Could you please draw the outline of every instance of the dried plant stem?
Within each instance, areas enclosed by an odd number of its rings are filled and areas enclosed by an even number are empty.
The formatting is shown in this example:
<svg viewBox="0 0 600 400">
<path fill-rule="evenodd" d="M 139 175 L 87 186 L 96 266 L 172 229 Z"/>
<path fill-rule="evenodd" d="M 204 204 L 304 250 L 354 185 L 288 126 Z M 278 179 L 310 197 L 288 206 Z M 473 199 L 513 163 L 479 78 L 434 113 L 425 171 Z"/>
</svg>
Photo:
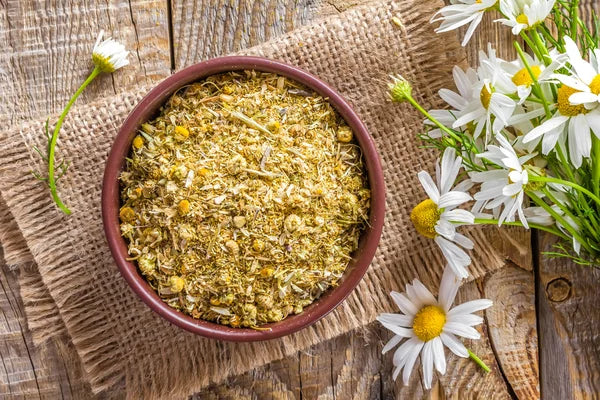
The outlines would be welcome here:
<svg viewBox="0 0 600 400">
<path fill-rule="evenodd" d="M 95 67 L 88 77 L 72 96 L 63 110 L 55 126 L 48 148 L 48 182 L 53 200 L 57 205 L 61 211 L 68 215 L 72 213 L 67 206 L 63 203 L 58 194 L 57 190 L 55 172 L 55 150 L 58 138 L 59 132 L 62 126 L 63 122 L 71 107 L 82 92 L 101 72 L 100 68 Z"/>
</svg>

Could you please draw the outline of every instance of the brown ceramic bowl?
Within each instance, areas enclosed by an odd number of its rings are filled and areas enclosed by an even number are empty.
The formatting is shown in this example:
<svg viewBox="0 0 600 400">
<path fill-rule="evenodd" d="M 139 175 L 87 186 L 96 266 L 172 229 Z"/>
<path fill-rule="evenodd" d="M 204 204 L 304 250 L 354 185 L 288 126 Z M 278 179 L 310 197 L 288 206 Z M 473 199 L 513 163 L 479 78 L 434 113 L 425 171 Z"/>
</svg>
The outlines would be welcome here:
<svg viewBox="0 0 600 400">
<path fill-rule="evenodd" d="M 254 341 L 272 339 L 292 333 L 312 324 L 328 314 L 347 297 L 360 281 L 372 260 L 381 235 L 385 208 L 385 191 L 381 163 L 373 140 L 356 114 L 342 97 L 330 87 L 316 77 L 298 68 L 268 59 L 255 57 L 236 56 L 217 58 L 191 66 L 167 78 L 147 94 L 125 120 L 114 142 L 106 163 L 102 196 L 102 211 L 104 228 L 109 247 L 121 273 L 133 290 L 151 309 L 170 322 L 193 333 L 212 338 L 231 341 Z M 120 190 L 118 177 L 137 131 L 141 124 L 155 117 L 159 109 L 175 91 L 188 84 L 212 75 L 229 71 L 252 70 L 274 73 L 291 78 L 327 98 L 351 128 L 363 152 L 372 198 L 369 221 L 370 226 L 363 232 L 359 242 L 359 247 L 337 287 L 330 289 L 300 314 L 289 316 L 281 321 L 263 326 L 270 329 L 261 331 L 244 328 L 234 328 L 207 321 L 194 319 L 172 308 L 162 301 L 137 270 L 136 265 L 127 260 L 128 255 L 127 244 L 120 234 L 118 213 L 120 208 Z"/>
</svg>

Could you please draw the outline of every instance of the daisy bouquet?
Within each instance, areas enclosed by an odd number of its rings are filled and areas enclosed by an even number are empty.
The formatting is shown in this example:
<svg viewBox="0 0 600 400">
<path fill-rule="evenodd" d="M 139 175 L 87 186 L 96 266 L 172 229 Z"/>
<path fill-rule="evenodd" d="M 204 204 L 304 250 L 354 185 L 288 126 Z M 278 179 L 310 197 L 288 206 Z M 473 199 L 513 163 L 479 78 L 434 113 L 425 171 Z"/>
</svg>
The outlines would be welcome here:
<svg viewBox="0 0 600 400">
<path fill-rule="evenodd" d="M 412 210 L 410 217 L 417 232 L 436 243 L 447 262 L 437 300 L 417 279 L 407 286 L 404 294 L 392 292 L 392 297 L 403 314 L 381 314 L 378 320 L 394 333 L 384 352 L 401 343 L 394 355 L 395 377 L 403 370 L 405 385 L 420 353 L 425 388 L 431 387 L 433 366 L 443 375 L 445 369 L 444 346 L 460 357 L 470 357 L 483 366 L 482 362 L 467 349 L 457 337 L 475 339 L 480 336 L 473 327 L 483 321 L 472 313 L 491 306 L 490 300 L 477 300 L 450 308 L 460 282 L 469 276 L 470 251 L 475 245 L 467 236 L 459 232 L 462 226 L 479 224 L 508 225 L 540 229 L 559 238 L 550 256 L 567 257 L 580 264 L 595 266 L 600 262 L 600 48 L 600 20 L 593 14 L 588 27 L 578 14 L 578 0 L 454 0 L 434 15 L 432 22 L 441 23 L 435 30 L 440 33 L 468 25 L 462 45 L 467 44 L 485 13 L 495 14 L 497 22 L 512 30 L 517 59 L 506 60 L 499 57 L 491 44 L 479 54 L 479 66 L 465 70 L 457 66 L 452 70 L 456 89 L 440 89 L 439 96 L 449 105 L 443 109 L 426 110 L 413 98 L 411 83 L 399 75 L 393 76 L 388 88 L 392 101 L 409 103 L 425 116 L 424 133 L 420 134 L 425 146 L 438 149 L 441 154 L 434 178 L 424 170 L 417 174 L 426 196 Z"/>
</svg>

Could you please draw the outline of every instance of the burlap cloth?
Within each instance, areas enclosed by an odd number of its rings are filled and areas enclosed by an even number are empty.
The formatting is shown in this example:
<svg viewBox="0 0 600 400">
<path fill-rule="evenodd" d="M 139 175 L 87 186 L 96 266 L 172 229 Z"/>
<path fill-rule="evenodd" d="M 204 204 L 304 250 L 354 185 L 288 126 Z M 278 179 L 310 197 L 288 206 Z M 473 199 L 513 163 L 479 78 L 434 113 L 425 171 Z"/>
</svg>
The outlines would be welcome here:
<svg viewBox="0 0 600 400">
<path fill-rule="evenodd" d="M 402 288 L 405 282 L 416 277 L 435 287 L 445 263 L 431 241 L 417 236 L 409 220 L 410 209 L 425 196 L 415 176 L 419 169 L 432 169 L 435 152 L 422 149 L 416 135 L 421 128 L 421 117 L 407 105 L 391 104 L 387 99 L 385 83 L 390 73 L 401 73 L 418 88 L 417 98 L 430 107 L 436 99 L 435 92 L 441 87 L 451 87 L 451 67 L 465 59 L 454 34 L 436 35 L 427 20 L 442 3 L 437 1 L 404 0 L 380 2 L 357 8 L 244 52 L 273 58 L 296 65 L 317 75 L 341 92 L 356 110 L 377 142 L 384 168 L 387 188 L 387 213 L 382 239 L 374 261 L 366 276 L 349 298 L 325 319 L 293 335 L 268 342 L 245 344 L 224 343 L 196 336 L 169 324 L 152 312 L 134 295 L 120 275 L 107 248 L 101 224 L 100 193 L 105 160 L 113 139 L 123 120 L 151 86 L 146 86 L 85 106 L 75 106 L 61 132 L 59 155 L 73 162 L 69 172 L 59 185 L 63 200 L 74 212 L 68 217 L 59 212 L 51 201 L 47 188 L 33 177 L 29 171 L 45 168 L 32 146 L 44 147 L 43 121 L 32 121 L 16 130 L 0 134 L 0 193 L 7 207 L 0 207 L 0 237 L 9 263 L 35 261 L 22 271 L 21 288 L 29 326 L 38 342 L 60 334 L 69 334 L 93 390 L 97 392 L 125 384 L 129 398 L 181 397 L 198 390 L 208 384 L 293 353 L 301 349 L 370 323 L 379 312 L 394 309 L 387 293 Z M 503 259 L 483 231 L 474 230 L 469 233 L 476 243 L 472 275 L 478 277 L 503 265 Z M 392 16 L 400 17 L 402 27 L 391 22 Z"/>
</svg>

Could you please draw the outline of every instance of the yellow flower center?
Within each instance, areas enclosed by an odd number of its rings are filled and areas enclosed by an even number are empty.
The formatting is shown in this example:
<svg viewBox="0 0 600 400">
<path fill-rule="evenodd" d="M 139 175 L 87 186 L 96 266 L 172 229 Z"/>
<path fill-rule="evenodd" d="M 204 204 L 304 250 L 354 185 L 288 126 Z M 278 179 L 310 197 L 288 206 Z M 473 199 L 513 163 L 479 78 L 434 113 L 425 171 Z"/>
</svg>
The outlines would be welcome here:
<svg viewBox="0 0 600 400">
<path fill-rule="evenodd" d="M 476 0 L 476 4 L 481 4 L 482 2 L 482 0 Z"/>
<path fill-rule="evenodd" d="M 529 87 L 533 84 L 533 80 L 527 68 L 523 68 L 514 75 L 511 79 L 514 84 L 518 86 L 525 86 Z M 530 67 L 533 76 L 537 79 L 541 73 L 540 67 L 536 65 Z"/>
<path fill-rule="evenodd" d="M 431 340 L 440 335 L 446 322 L 446 316 L 444 311 L 439 307 L 435 305 L 428 305 L 419 310 L 415 316 L 413 322 L 413 331 L 418 338 L 424 342 Z"/>
<path fill-rule="evenodd" d="M 436 204 L 430 199 L 426 199 L 414 207 L 410 215 L 410 218 L 418 233 L 428 238 L 434 238 L 438 235 L 435 230 L 435 226 L 439 219 L 441 213 Z"/>
<path fill-rule="evenodd" d="M 525 14 L 521 14 L 516 17 L 516 21 L 520 24 L 529 25 L 529 22 L 527 17 Z"/>
<path fill-rule="evenodd" d="M 597 74 L 592 81 L 589 86 L 592 93 L 596 94 L 596 95 L 600 94 L 600 74 Z"/>
<path fill-rule="evenodd" d="M 565 85 L 561 85 L 558 89 L 557 96 L 557 103 L 559 112 L 564 116 L 569 116 L 569 117 L 587 113 L 588 112 L 583 105 L 572 105 L 569 101 L 569 97 L 573 94 L 579 91 L 571 87 Z"/>
<path fill-rule="evenodd" d="M 96 53 L 92 53 L 92 59 L 94 64 L 99 67 L 102 72 L 111 73 L 115 71 L 114 65 L 109 61 L 109 59 L 102 56 Z"/>
<path fill-rule="evenodd" d="M 494 91 L 494 90 L 490 85 L 490 89 L 489 91 L 486 85 L 484 85 L 481 90 L 480 95 L 480 99 L 482 106 L 486 109 L 488 109 L 491 100 L 491 96 Z"/>
</svg>

